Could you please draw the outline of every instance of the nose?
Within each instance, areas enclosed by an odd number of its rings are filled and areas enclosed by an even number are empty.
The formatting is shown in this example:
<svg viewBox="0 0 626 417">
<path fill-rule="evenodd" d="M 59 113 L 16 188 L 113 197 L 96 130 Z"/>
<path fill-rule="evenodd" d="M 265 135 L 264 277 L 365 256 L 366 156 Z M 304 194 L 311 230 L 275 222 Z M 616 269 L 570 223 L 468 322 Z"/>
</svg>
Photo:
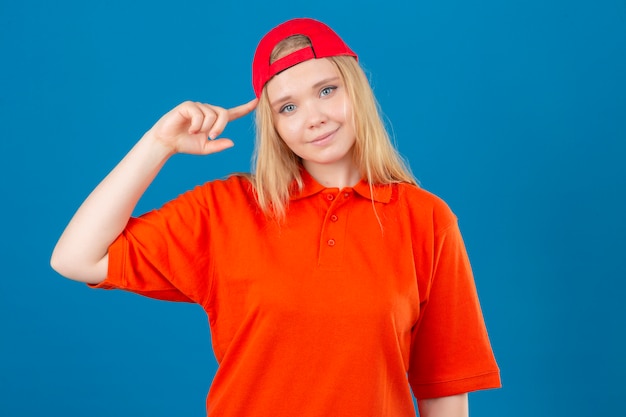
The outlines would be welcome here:
<svg viewBox="0 0 626 417">
<path fill-rule="evenodd" d="M 307 123 L 309 128 L 315 128 L 321 125 L 325 124 L 328 118 L 325 110 L 319 101 L 315 100 L 315 101 L 307 105 Z"/>
</svg>

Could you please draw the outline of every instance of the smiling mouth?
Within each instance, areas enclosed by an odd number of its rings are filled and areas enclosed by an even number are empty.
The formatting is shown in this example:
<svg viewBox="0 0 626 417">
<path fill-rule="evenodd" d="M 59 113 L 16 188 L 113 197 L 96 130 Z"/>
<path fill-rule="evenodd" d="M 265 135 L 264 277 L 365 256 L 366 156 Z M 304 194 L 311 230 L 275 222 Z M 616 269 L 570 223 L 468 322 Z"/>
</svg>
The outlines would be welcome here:
<svg viewBox="0 0 626 417">
<path fill-rule="evenodd" d="M 336 133 L 338 129 L 334 130 L 320 135 L 309 142 L 309 143 L 314 144 L 322 144 L 324 143 L 329 139 Z"/>
</svg>

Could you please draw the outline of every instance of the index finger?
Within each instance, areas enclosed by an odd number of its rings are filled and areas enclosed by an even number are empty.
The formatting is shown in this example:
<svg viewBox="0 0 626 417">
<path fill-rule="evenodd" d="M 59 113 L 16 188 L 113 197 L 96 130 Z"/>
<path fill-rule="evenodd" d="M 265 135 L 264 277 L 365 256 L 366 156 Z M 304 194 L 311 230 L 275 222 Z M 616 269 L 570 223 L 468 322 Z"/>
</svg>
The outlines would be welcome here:
<svg viewBox="0 0 626 417">
<path fill-rule="evenodd" d="M 256 98 L 247 103 L 231 108 L 227 110 L 228 114 L 228 121 L 232 121 L 236 119 L 240 118 L 248 114 L 253 111 L 256 107 L 258 103 L 258 99 Z"/>
</svg>

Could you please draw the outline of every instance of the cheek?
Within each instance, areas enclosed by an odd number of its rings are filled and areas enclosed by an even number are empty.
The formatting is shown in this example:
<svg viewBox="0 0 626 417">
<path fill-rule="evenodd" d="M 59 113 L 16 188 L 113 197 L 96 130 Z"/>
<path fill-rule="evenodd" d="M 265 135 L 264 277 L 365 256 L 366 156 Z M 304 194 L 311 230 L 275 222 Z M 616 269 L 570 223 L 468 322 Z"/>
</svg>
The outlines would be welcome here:
<svg viewBox="0 0 626 417">
<path fill-rule="evenodd" d="M 352 106 L 350 100 L 346 97 L 342 100 L 338 100 L 334 105 L 334 110 L 333 108 L 334 113 L 338 119 L 345 123 L 352 123 Z"/>
<path fill-rule="evenodd" d="M 285 120 L 281 121 L 275 124 L 275 128 L 278 133 L 283 140 L 288 144 L 292 143 L 299 138 L 301 130 L 300 125 L 295 117 Z"/>
</svg>

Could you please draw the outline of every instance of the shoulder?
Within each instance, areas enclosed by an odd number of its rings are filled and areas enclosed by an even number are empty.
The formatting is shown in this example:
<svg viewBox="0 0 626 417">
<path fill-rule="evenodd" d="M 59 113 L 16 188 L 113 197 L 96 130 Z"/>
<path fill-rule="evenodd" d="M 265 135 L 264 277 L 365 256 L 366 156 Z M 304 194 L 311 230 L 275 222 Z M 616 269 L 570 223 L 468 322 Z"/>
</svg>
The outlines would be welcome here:
<svg viewBox="0 0 626 417">
<path fill-rule="evenodd" d="M 223 178 L 209 181 L 195 188 L 199 191 L 207 191 L 219 193 L 223 193 L 242 192 L 246 193 L 252 191 L 253 186 L 249 175 L 245 174 L 235 173 Z"/>
<path fill-rule="evenodd" d="M 432 221 L 435 229 L 441 230 L 447 228 L 458 220 L 449 206 L 442 198 L 435 194 L 416 185 L 405 183 L 399 183 L 394 186 L 394 191 L 392 199 L 401 207 L 405 208 L 413 218 L 424 221 Z"/>
<path fill-rule="evenodd" d="M 206 206 L 220 206 L 233 208 L 237 206 L 243 206 L 248 207 L 256 202 L 255 191 L 249 175 L 243 174 L 232 174 L 225 178 L 209 181 L 190 190 L 189 193 L 194 194 L 198 200 L 202 201 Z"/>
</svg>

